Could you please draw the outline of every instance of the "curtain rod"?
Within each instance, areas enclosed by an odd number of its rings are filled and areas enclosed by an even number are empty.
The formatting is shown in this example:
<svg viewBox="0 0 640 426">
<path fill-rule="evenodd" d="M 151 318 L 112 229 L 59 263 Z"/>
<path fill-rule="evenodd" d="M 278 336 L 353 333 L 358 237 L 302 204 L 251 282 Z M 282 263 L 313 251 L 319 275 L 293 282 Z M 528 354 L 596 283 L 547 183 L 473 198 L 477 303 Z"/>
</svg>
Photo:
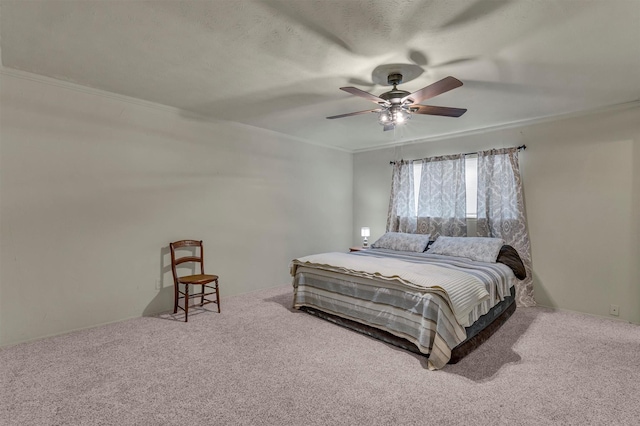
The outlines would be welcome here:
<svg viewBox="0 0 640 426">
<path fill-rule="evenodd" d="M 526 150 L 526 145 L 523 144 L 523 145 L 517 147 L 517 150 Z M 472 153 L 467 153 L 461 154 L 464 156 L 470 155 L 474 155 L 478 153 L 476 152 L 470 152 Z M 390 161 L 390 165 L 393 165 L 397 162 L 395 161 Z"/>
</svg>

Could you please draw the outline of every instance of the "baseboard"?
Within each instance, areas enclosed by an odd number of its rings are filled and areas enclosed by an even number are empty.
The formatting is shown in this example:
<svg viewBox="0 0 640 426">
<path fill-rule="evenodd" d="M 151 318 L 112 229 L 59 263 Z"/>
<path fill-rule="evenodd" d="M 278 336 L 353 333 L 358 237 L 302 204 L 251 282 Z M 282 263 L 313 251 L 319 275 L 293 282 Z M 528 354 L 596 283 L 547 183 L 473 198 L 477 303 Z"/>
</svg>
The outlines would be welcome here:
<svg viewBox="0 0 640 426">
<path fill-rule="evenodd" d="M 41 340 L 44 339 L 65 335 L 80 331 L 99 327 L 107 325 L 121 322 L 143 317 L 143 315 L 138 316 L 133 316 L 115 320 L 88 326 L 73 329 L 55 333 L 52 333 L 15 342 L 0 344 L 0 349 Z"/>
<path fill-rule="evenodd" d="M 549 309 L 556 311 L 577 314 L 585 315 L 596 318 L 610 320 L 627 323 L 629 324 L 640 325 L 640 323 L 636 323 L 632 321 L 626 319 L 613 316 L 606 316 L 573 310 L 555 307 L 544 305 L 537 302 L 536 307 L 541 307 Z"/>
</svg>

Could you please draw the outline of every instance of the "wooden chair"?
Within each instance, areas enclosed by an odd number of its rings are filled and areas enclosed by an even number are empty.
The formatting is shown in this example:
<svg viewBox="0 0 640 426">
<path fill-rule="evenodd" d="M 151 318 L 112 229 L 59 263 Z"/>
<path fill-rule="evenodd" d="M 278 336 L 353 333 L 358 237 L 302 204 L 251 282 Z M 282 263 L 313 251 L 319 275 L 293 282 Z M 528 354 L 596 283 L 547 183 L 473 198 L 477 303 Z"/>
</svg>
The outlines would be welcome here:
<svg viewBox="0 0 640 426">
<path fill-rule="evenodd" d="M 211 303 L 216 303 L 218 308 L 218 312 L 220 312 L 220 303 L 218 281 L 218 275 L 209 275 L 204 273 L 204 265 L 203 242 L 196 240 L 183 240 L 170 243 L 172 273 L 174 278 L 174 315 L 180 307 L 185 313 L 185 322 L 188 322 L 189 300 L 195 298 L 200 298 L 200 306 Z M 200 263 L 200 274 L 187 275 L 180 277 L 177 272 L 177 266 L 188 262 L 193 263 L 195 273 L 195 263 Z M 189 248 L 193 248 L 194 251 L 188 255 L 176 258 L 176 249 Z M 201 293 L 190 293 L 190 286 L 201 286 Z M 216 300 L 207 299 L 205 296 L 216 295 Z M 184 307 L 178 305 L 179 299 L 184 299 Z M 180 290 L 180 284 L 184 285 L 184 291 Z M 206 294 L 205 289 L 212 290 Z M 216 283 L 213 285 L 208 285 L 212 283 Z"/>
</svg>

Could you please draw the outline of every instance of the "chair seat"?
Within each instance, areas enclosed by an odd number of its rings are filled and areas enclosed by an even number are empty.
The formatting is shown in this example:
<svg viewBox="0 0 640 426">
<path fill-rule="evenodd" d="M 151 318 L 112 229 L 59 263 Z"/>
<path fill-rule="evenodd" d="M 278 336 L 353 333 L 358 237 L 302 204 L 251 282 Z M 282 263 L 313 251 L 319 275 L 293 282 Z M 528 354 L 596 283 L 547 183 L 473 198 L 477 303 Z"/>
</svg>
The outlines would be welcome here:
<svg viewBox="0 0 640 426">
<path fill-rule="evenodd" d="M 187 284 L 204 285 L 212 282 L 218 280 L 218 275 L 201 274 L 197 274 L 193 275 L 184 276 L 179 278 L 179 282 L 182 283 Z"/>
</svg>

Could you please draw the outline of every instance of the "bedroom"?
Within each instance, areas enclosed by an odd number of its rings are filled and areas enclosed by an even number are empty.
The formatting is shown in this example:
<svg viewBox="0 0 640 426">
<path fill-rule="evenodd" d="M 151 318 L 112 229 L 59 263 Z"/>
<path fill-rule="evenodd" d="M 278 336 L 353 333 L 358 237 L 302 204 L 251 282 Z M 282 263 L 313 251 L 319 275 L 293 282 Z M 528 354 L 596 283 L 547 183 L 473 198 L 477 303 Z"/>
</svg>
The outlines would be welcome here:
<svg viewBox="0 0 640 426">
<path fill-rule="evenodd" d="M 234 47 L 263 48 L 260 66 L 219 46 L 218 57 L 201 59 L 198 44 L 190 50 L 170 37 L 180 33 L 208 38 L 207 11 L 187 8 L 185 17 L 166 17 L 173 11 L 144 4 L 128 12 L 136 24 L 149 12 L 169 29 L 162 36 L 130 29 L 131 49 L 115 33 L 126 28 L 128 14 L 121 11 L 92 22 L 91 9 L 81 11 L 29 9 L 4 0 L 0 5 L 2 51 L 1 174 L 0 345 L 5 346 L 164 311 L 171 305 L 172 283 L 167 264 L 168 242 L 192 235 L 206 241 L 209 267 L 220 276 L 223 298 L 290 284 L 289 261 L 298 256 L 328 251 L 344 251 L 360 241 L 359 227 L 370 226 L 373 240 L 384 232 L 391 173 L 388 161 L 527 144 L 520 156 L 534 266 L 535 295 L 539 305 L 609 318 L 610 304 L 619 306 L 619 319 L 640 324 L 640 211 L 639 84 L 637 2 L 612 2 L 617 6 L 604 10 L 601 2 L 592 2 L 577 11 L 571 6 L 556 6 L 553 23 L 544 19 L 547 9 L 475 45 L 465 31 L 518 17 L 519 8 L 506 2 L 463 2 L 430 14 L 430 29 L 449 19 L 449 28 L 434 42 L 414 45 L 413 60 L 427 70 L 412 84 L 416 89 L 449 74 L 465 81 L 442 105 L 468 107 L 470 116 L 490 116 L 493 126 L 459 133 L 460 120 L 413 117 L 403 137 L 418 128 L 426 132 L 412 139 L 396 141 L 384 133 L 373 117 L 353 117 L 339 123 L 324 120 L 324 116 L 367 108 L 367 103 L 341 93 L 337 87 L 350 84 L 378 94 L 384 88 L 367 86 L 373 69 L 382 63 L 411 62 L 409 49 L 396 50 L 393 43 L 412 40 L 414 25 L 379 48 L 363 38 L 367 17 L 392 12 L 375 8 L 360 19 L 357 31 L 341 33 L 357 52 L 346 54 L 332 26 L 322 27 L 306 9 L 266 9 L 267 16 L 289 22 L 294 34 L 318 47 L 318 58 L 296 56 L 298 44 L 275 33 L 263 47 L 252 37 L 245 44 L 239 34 Z M 278 115 L 246 107 L 239 120 L 256 120 L 249 124 L 230 121 L 215 99 L 232 110 L 255 99 L 258 107 L 271 103 L 282 110 Z M 529 96 L 532 115 L 496 122 L 502 103 L 521 100 Z M 209 101 L 166 107 L 162 101 L 183 92 Z M 323 132 L 352 148 L 337 149 L 312 142 Z M 360 134 L 380 142 L 379 149 L 362 149 Z M 553 49 L 547 45 L 566 30 L 567 44 Z M 256 123 L 282 125 L 283 131 L 265 130 Z M 217 61 L 231 62 L 223 74 L 215 67 Z M 316 117 L 319 127 L 303 125 L 311 114 Z M 127 53 L 104 62 L 100 57 L 121 51 Z M 160 91 L 165 80 L 178 79 L 167 91 Z M 202 69 L 193 75 L 185 56 Z M 87 30 L 100 27 L 101 43 Z M 298 134 L 285 135 L 284 119 Z M 557 107 L 553 96 L 574 102 Z M 445 36 L 458 37 L 458 45 L 448 45 Z M 605 14 L 612 15 L 609 21 L 593 19 Z M 436 67 L 444 62 L 480 58 Z M 543 107 L 556 108 L 554 118 Z M 494 56 L 508 62 L 482 60 Z M 344 71 L 344 59 L 354 70 Z M 137 55 L 149 62 L 135 62 Z"/>
</svg>

